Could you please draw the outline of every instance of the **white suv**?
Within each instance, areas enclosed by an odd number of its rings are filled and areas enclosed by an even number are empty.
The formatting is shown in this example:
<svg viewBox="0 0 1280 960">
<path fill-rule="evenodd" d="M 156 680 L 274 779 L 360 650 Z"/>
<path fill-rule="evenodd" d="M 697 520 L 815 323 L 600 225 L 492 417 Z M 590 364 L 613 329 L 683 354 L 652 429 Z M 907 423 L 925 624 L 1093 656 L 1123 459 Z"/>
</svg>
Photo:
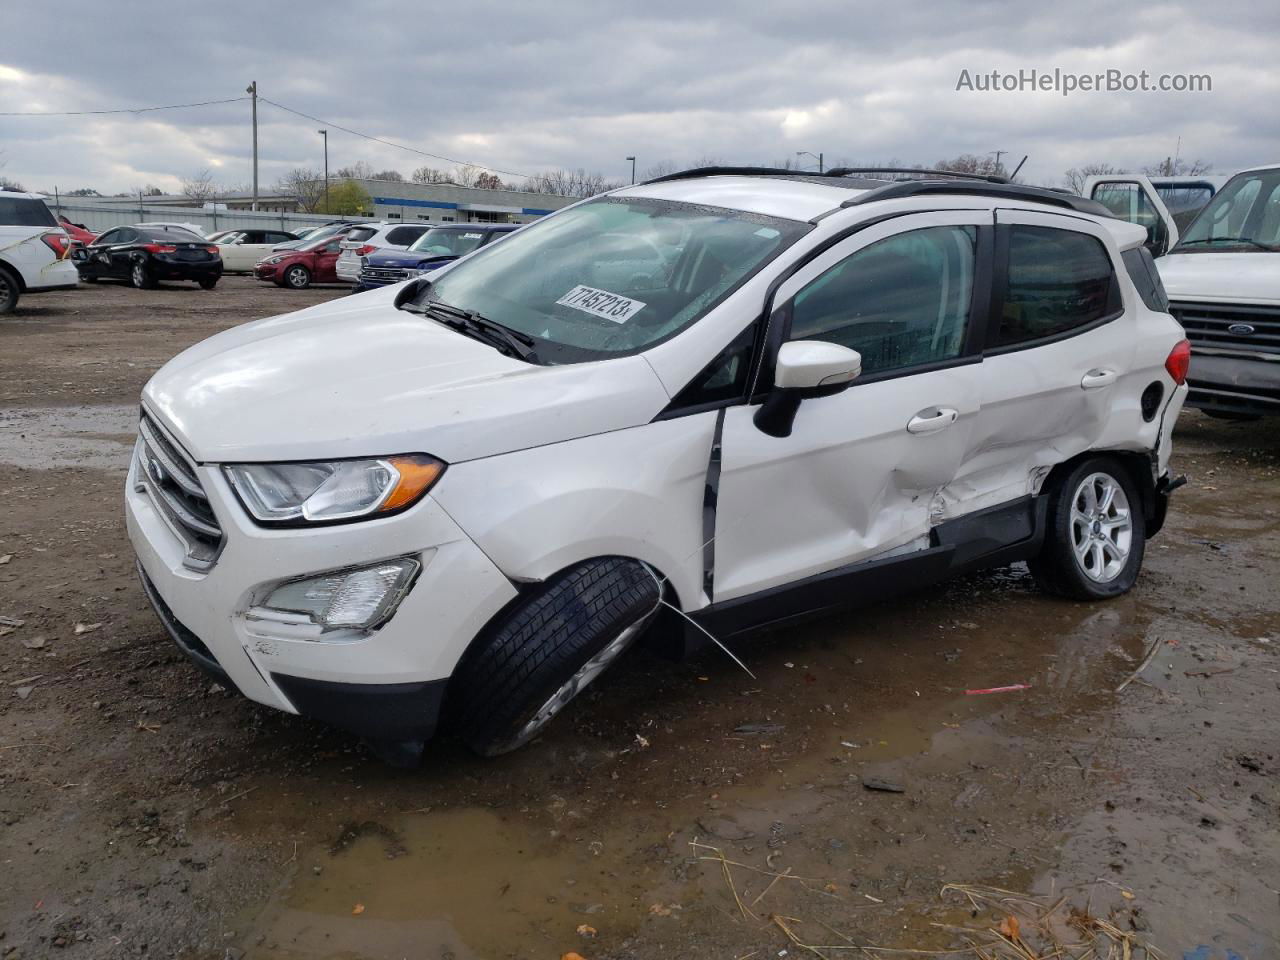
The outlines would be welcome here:
<svg viewBox="0 0 1280 960">
<path fill-rule="evenodd" d="M 336 263 L 335 272 L 340 280 L 354 282 L 358 280 L 362 264 L 362 258 L 379 249 L 406 249 L 432 227 L 431 223 L 412 224 L 390 221 L 391 222 L 371 223 L 351 228 L 346 233 L 341 245 L 341 253 Z"/>
<path fill-rule="evenodd" d="M 1154 305 L 1161 289 L 1138 227 L 1110 217 L 1094 202 L 1039 189 L 985 181 L 869 179 L 838 171 L 823 178 L 727 168 L 671 176 L 578 203 L 421 279 L 227 330 L 177 356 L 146 385 L 139 439 L 127 484 L 127 521 L 146 589 L 174 640 L 199 664 L 259 703 L 324 719 L 414 757 L 440 721 L 489 756 L 521 746 L 641 635 L 727 641 L 736 633 L 937 581 L 961 571 L 1025 559 L 1048 590 L 1084 600 L 1114 597 L 1135 584 L 1146 543 L 1165 518 L 1171 431 L 1186 394 L 1187 346 L 1178 323 Z"/>
<path fill-rule="evenodd" d="M 69 237 L 61 227 L 41 195 L 32 193 L 0 192 L 0 315 L 12 312 L 23 294 L 74 288 L 78 282 L 78 274 L 74 263 L 68 259 L 72 245 Z"/>
</svg>

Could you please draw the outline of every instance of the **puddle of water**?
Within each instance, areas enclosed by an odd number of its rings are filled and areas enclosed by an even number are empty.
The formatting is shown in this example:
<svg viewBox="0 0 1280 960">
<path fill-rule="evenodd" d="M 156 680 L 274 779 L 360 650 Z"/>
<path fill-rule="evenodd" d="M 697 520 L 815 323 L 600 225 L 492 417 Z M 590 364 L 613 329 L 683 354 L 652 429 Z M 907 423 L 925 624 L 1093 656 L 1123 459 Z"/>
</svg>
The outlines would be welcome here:
<svg viewBox="0 0 1280 960">
<path fill-rule="evenodd" d="M 51 469 L 76 466 L 125 473 L 136 434 L 137 405 L 105 405 L 79 408 L 34 408 L 0 409 L 0 464 L 31 469 Z"/>
</svg>

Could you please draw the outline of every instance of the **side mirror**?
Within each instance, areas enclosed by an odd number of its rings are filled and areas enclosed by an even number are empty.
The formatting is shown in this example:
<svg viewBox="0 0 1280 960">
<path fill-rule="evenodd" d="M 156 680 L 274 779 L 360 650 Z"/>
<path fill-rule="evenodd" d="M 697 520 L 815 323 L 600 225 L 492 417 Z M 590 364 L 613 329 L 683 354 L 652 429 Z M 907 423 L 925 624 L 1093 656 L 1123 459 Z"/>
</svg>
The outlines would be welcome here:
<svg viewBox="0 0 1280 960">
<path fill-rule="evenodd" d="M 861 355 L 856 351 L 837 344 L 818 341 L 792 341 L 781 345 L 775 367 L 774 388 L 754 416 L 754 423 L 762 432 L 775 437 L 789 437 L 801 400 L 832 395 L 843 391 L 860 375 L 862 367 Z"/>
</svg>

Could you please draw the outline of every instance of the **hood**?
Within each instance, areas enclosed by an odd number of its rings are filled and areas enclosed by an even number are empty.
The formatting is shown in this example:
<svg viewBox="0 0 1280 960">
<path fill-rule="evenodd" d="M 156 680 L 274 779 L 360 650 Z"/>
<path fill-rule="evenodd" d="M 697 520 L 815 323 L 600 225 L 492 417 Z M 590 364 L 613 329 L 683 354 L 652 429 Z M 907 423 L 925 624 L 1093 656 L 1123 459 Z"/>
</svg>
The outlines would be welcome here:
<svg viewBox="0 0 1280 960">
<path fill-rule="evenodd" d="M 221 333 L 179 354 L 150 379 L 142 399 L 199 462 L 251 462 L 338 458 L 424 452 L 450 462 L 459 462 L 648 423 L 670 399 L 649 364 L 641 357 L 548 367 L 524 363 L 426 318 L 395 309 L 396 287 L 248 324 Z"/>
<path fill-rule="evenodd" d="M 1171 254 L 1154 261 L 1171 301 L 1213 302 L 1280 305 L 1280 252 L 1243 251 L 1237 252 Z"/>
<path fill-rule="evenodd" d="M 403 250 L 382 250 L 368 255 L 366 259 L 370 266 L 407 266 L 426 265 L 439 266 L 456 259 L 454 255 L 429 255 L 418 252 Z"/>
</svg>

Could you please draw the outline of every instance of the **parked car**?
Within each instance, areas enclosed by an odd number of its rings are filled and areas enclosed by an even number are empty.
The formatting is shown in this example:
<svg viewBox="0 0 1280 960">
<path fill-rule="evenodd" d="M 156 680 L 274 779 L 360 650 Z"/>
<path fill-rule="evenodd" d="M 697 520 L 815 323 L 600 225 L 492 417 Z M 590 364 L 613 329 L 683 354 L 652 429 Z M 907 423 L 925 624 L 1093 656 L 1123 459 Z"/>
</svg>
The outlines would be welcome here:
<svg viewBox="0 0 1280 960">
<path fill-rule="evenodd" d="M 76 267 L 67 259 L 72 247 L 71 240 L 50 211 L 41 194 L 0 191 L 0 315 L 14 311 L 22 295 L 76 287 Z"/>
<path fill-rule="evenodd" d="M 254 266 L 254 275 L 256 279 L 295 289 L 305 289 L 313 283 L 338 283 L 335 267 L 340 252 L 341 236 L 328 236 L 304 242 L 302 248 L 294 249 L 279 248 Z"/>
<path fill-rule="evenodd" d="M 339 235 L 354 227 L 366 225 L 360 221 L 340 221 L 318 227 L 306 234 L 305 238 L 276 245 L 275 250 L 295 249 L 301 246 L 304 240 L 309 241 L 315 241 L 327 237 Z"/>
<path fill-rule="evenodd" d="M 175 228 L 187 231 L 194 234 L 199 237 L 204 237 L 203 227 L 197 224 L 191 222 L 173 221 L 151 221 L 131 225 L 136 227 L 159 228 Z"/>
<path fill-rule="evenodd" d="M 207 290 L 215 287 L 223 272 L 223 266 L 218 247 L 204 238 L 181 227 L 139 224 L 114 228 L 105 232 L 84 249 L 75 251 L 76 263 L 80 279 L 90 283 L 103 279 L 127 280 L 140 289 L 152 289 L 161 281 L 190 280 Z"/>
<path fill-rule="evenodd" d="M 345 234 L 336 270 L 339 279 L 353 283 L 358 280 L 362 258 L 380 249 L 406 249 L 427 231 L 432 228 L 430 224 L 406 224 L 392 221 L 388 222 L 368 224 L 348 229 Z"/>
<path fill-rule="evenodd" d="M 266 705 L 323 719 L 371 738 L 387 757 L 411 761 L 441 721 L 486 756 L 520 747 L 651 627 L 657 636 L 729 639 L 740 632 L 933 583 L 961 571 L 1026 559 L 1045 590 L 1081 600 L 1105 600 L 1130 590 L 1177 481 L 1168 472 L 1172 429 L 1186 394 L 1187 342 L 1164 306 L 1140 228 L 1111 217 L 1095 202 L 1048 190 L 974 180 L 888 180 L 717 168 L 660 178 L 563 209 L 427 278 L 236 327 L 188 350 L 157 372 L 143 392 L 139 442 L 126 487 L 126 519 L 148 596 L 180 649 L 223 683 Z"/>
<path fill-rule="evenodd" d="M 358 292 L 377 288 L 429 273 L 519 228 L 519 224 L 447 224 L 430 228 L 404 251 L 384 249 L 374 251 L 362 258 L 360 272 L 353 289 Z"/>
<path fill-rule="evenodd" d="M 231 231 L 224 234 L 216 240 L 223 263 L 224 272 L 253 272 L 258 261 L 270 255 L 278 244 L 293 242 L 298 239 L 295 234 L 281 230 L 244 229 Z"/>
<path fill-rule="evenodd" d="M 93 231 L 88 230 L 83 224 L 75 224 L 64 215 L 58 215 L 58 223 L 67 234 L 71 240 L 82 245 L 87 245 L 95 239 L 96 235 Z"/>
<path fill-rule="evenodd" d="M 1239 172 L 1220 188 L 1191 224 L 1182 229 L 1149 178 L 1138 176 L 1112 177 L 1091 187 L 1098 199 L 1123 195 L 1133 199 L 1130 207 L 1119 212 L 1126 218 L 1149 228 L 1149 244 L 1155 253 L 1168 252 L 1155 261 L 1170 301 L 1169 309 L 1185 329 L 1194 352 L 1189 374 L 1190 392 L 1188 403 L 1212 416 L 1228 419 L 1253 419 L 1268 414 L 1280 414 L 1280 164 Z"/>
</svg>

